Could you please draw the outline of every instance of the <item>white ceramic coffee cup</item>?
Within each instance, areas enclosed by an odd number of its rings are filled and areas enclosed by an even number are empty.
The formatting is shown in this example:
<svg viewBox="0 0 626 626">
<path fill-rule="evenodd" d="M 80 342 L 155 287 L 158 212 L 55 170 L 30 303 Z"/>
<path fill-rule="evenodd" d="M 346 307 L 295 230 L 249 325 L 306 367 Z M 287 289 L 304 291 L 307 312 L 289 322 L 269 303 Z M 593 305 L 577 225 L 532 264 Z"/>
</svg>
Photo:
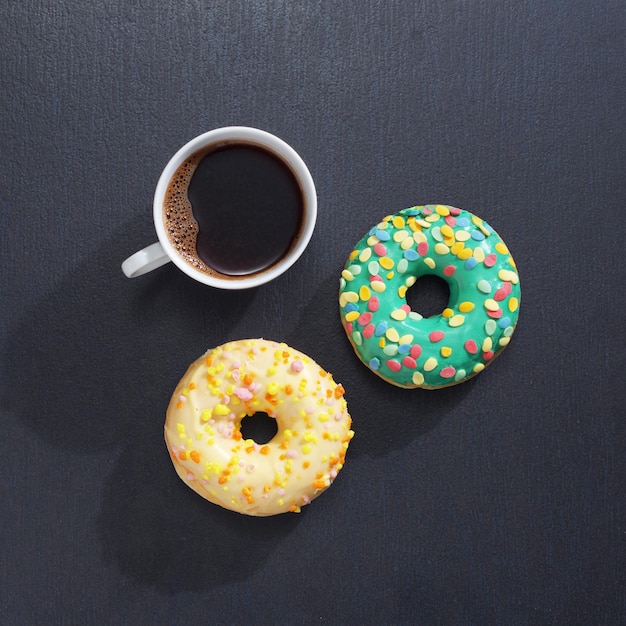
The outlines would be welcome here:
<svg viewBox="0 0 626 626">
<path fill-rule="evenodd" d="M 268 282 L 282 274 L 294 264 L 302 254 L 310 241 L 315 226 L 317 214 L 317 200 L 316 191 L 312 177 L 305 163 L 295 150 L 282 140 L 268 132 L 251 127 L 231 126 L 212 130 L 196 137 L 183 146 L 170 160 L 160 176 L 155 193 L 153 207 L 153 215 L 158 241 L 135 253 L 122 263 L 122 270 L 127 277 L 132 278 L 145 274 L 171 261 L 188 276 L 204 284 L 225 289 L 242 289 L 255 287 Z M 276 263 L 265 270 L 248 276 L 231 277 L 203 272 L 194 267 L 182 257 L 169 240 L 164 224 L 163 205 L 165 194 L 173 175 L 185 160 L 200 150 L 233 142 L 238 142 L 263 148 L 279 158 L 292 172 L 298 181 L 303 197 L 303 223 L 296 241 L 287 254 Z"/>
</svg>

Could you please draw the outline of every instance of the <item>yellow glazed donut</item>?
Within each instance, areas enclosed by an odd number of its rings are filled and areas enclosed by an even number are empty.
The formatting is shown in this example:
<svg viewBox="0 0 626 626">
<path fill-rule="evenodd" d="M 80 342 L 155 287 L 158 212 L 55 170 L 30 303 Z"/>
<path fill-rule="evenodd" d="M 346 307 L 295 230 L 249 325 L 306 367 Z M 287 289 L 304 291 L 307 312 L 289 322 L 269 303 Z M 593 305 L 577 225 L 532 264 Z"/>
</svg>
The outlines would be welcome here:
<svg viewBox="0 0 626 626">
<path fill-rule="evenodd" d="M 328 488 L 344 465 L 345 455 L 353 433 L 342 386 L 335 383 L 331 375 L 304 354 L 284 344 L 262 339 L 232 341 L 210 350 L 191 365 L 175 389 L 168 407 L 165 428 L 165 440 L 177 473 L 184 482 L 204 498 L 227 509 L 253 516 L 268 516 L 290 511 L 297 512 Z M 263 412 L 276 420 L 277 433 L 266 445 L 242 437 L 241 428 L 242 418 Z"/>
</svg>

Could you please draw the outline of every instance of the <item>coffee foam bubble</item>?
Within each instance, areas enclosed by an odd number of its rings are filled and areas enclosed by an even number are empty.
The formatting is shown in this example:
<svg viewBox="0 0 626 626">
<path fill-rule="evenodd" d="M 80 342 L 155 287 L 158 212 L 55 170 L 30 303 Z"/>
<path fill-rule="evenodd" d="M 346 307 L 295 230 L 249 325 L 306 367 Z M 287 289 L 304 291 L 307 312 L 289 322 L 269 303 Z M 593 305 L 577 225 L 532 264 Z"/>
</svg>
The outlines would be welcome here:
<svg viewBox="0 0 626 626">
<path fill-rule="evenodd" d="M 170 242 L 178 253 L 189 265 L 202 272 L 213 275 L 218 273 L 205 264 L 203 260 L 199 258 L 196 249 L 197 238 L 199 230 L 197 222 L 194 218 L 192 208 L 187 196 L 187 191 L 192 177 L 200 161 L 207 152 L 202 151 L 194 154 L 182 163 L 172 177 L 168 185 L 163 202 L 163 216 L 165 229 Z"/>
</svg>

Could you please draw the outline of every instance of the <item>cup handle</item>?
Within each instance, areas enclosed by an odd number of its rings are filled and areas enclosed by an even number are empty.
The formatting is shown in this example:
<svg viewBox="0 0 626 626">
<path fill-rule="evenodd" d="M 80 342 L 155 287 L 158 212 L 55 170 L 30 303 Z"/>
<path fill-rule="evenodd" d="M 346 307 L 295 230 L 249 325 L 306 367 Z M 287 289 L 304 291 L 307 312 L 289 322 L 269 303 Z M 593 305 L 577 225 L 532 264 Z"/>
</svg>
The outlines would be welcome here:
<svg viewBox="0 0 626 626">
<path fill-rule="evenodd" d="M 171 260 L 159 242 L 157 242 L 137 252 L 125 260 L 121 266 L 122 270 L 126 277 L 133 278 L 143 275 L 169 262 Z"/>
</svg>

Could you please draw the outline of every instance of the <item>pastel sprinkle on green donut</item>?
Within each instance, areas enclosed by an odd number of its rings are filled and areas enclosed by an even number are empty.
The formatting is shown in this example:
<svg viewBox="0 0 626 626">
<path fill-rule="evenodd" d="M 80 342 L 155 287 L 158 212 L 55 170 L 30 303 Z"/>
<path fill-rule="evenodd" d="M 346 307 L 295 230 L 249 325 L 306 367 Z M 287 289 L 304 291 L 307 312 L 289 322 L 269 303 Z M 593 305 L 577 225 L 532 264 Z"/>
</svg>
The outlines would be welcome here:
<svg viewBox="0 0 626 626">
<path fill-rule="evenodd" d="M 460 383 L 481 372 L 508 345 L 517 323 L 520 303 L 520 282 L 515 263 L 505 243 L 485 221 L 468 211 L 445 205 L 426 205 L 409 208 L 384 218 L 361 239 L 350 254 L 341 275 L 339 300 L 342 324 L 359 359 L 381 378 L 399 387 L 433 389 Z M 450 302 L 440 315 L 425 318 L 408 305 L 406 292 L 424 275 L 435 275 L 446 281 L 450 291 Z"/>
</svg>

